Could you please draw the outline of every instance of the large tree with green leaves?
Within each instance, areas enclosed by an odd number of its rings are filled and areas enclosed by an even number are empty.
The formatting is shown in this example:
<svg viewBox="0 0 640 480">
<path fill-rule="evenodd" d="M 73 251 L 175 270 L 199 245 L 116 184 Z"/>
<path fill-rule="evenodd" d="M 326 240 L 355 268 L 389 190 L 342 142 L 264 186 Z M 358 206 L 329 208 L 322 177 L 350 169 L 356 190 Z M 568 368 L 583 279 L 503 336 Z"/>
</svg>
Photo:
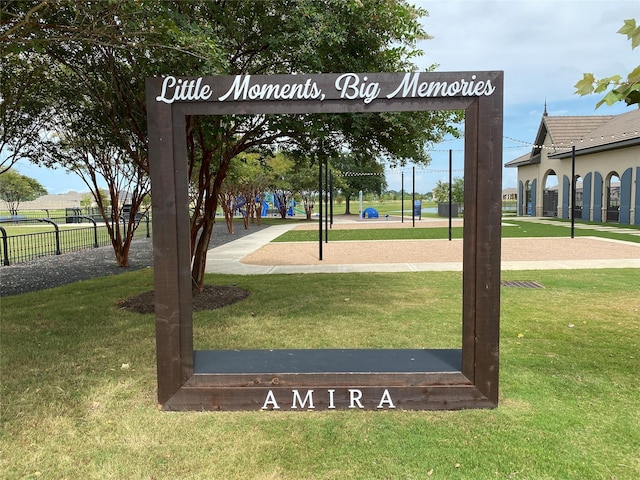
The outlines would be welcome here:
<svg viewBox="0 0 640 480">
<path fill-rule="evenodd" d="M 444 202 L 445 203 L 449 201 L 449 196 L 450 186 L 449 182 L 443 182 L 439 179 L 433 190 L 433 200 L 440 203 Z M 462 204 L 464 201 L 464 179 L 460 177 L 455 177 L 451 187 L 451 194 L 452 202 Z"/>
<path fill-rule="evenodd" d="M 89 2 L 82 4 L 66 0 L 7 2 L 0 39 L 10 41 L 12 53 L 40 55 L 55 62 L 63 80 L 51 79 L 50 98 L 55 101 L 60 91 L 70 93 L 60 101 L 59 109 L 77 112 L 78 124 L 83 123 L 108 146 L 118 147 L 133 165 L 145 172 L 154 165 L 148 165 L 144 97 L 144 78 L 152 75 L 273 74 L 303 73 L 413 71 L 412 59 L 420 53 L 416 41 L 428 38 L 418 19 L 427 12 L 402 0 L 333 0 L 213 1 L 167 2 L 156 0 L 123 0 L 119 2 Z M 364 114 L 189 117 L 187 123 L 189 173 L 194 199 L 191 227 L 194 288 L 203 288 L 207 249 L 215 218 L 219 191 L 232 161 L 244 152 L 254 152 L 267 156 L 277 150 L 291 152 L 298 158 L 315 158 L 321 144 L 325 154 L 347 150 L 362 157 L 385 158 L 392 164 L 429 161 L 425 146 L 454 131 L 461 114 L 453 112 L 413 112 Z"/>
<path fill-rule="evenodd" d="M 52 113 L 47 100 L 40 95 L 41 87 L 48 80 L 46 59 L 33 56 L 8 54 L 3 57 L 0 72 L 0 150 L 2 154 L 0 158 L 0 173 L 7 171 L 20 159 L 34 157 Z"/>
<path fill-rule="evenodd" d="M 110 193 L 112 208 L 103 211 L 107 224 L 123 226 L 110 232 L 117 262 L 121 266 L 128 265 L 128 253 L 137 223 L 138 213 L 149 191 L 146 123 L 145 78 L 188 67 L 190 62 L 197 62 L 200 68 L 207 68 L 219 58 L 211 41 L 211 31 L 201 16 L 192 16 L 191 7 L 203 3 L 124 0 L 117 2 L 77 2 L 66 0 L 31 1 L 6 1 L 2 7 L 2 25 L 0 37 L 6 47 L 7 57 L 16 65 L 37 59 L 48 66 L 37 71 L 42 78 L 35 95 L 49 107 L 47 124 L 39 128 L 48 134 L 31 140 L 31 150 L 23 158 L 52 167 L 62 167 L 79 174 L 92 191 L 97 203 L 101 205 L 98 183 L 106 182 Z M 18 85 L 28 72 L 24 69 L 14 71 L 11 83 Z M 122 182 L 127 184 L 125 215 Z"/>
<path fill-rule="evenodd" d="M 368 72 L 414 70 L 410 59 L 419 52 L 415 47 L 416 41 L 427 37 L 418 20 L 427 12 L 413 7 L 404 1 L 390 0 L 370 2 L 301 0 L 274 2 L 240 2 L 218 3 L 211 5 L 211 16 L 216 18 L 218 44 L 225 57 L 224 74 L 265 74 L 339 72 L 352 71 Z M 449 112 L 414 112 L 377 114 L 229 116 L 197 121 L 209 126 L 196 145 L 200 153 L 193 157 L 191 179 L 203 195 L 195 207 L 199 213 L 192 224 L 192 239 L 196 232 L 202 232 L 194 246 L 192 276 L 197 287 L 202 282 L 216 196 L 210 193 L 217 190 L 233 158 L 243 151 L 259 151 L 266 156 L 275 149 L 288 152 L 301 159 L 316 158 L 319 151 L 329 154 L 347 149 L 374 158 L 387 157 L 391 163 L 402 163 L 408 159 L 428 163 L 429 158 L 424 149 L 425 144 L 439 141 L 445 132 L 452 132 L 459 115 Z"/>
<path fill-rule="evenodd" d="M 607 92 L 601 100 L 596 105 L 596 109 L 605 103 L 610 106 L 615 103 L 623 101 L 629 105 L 637 104 L 640 109 L 640 64 L 627 75 L 625 79 L 622 75 L 618 74 L 598 79 L 591 73 L 585 73 L 582 80 L 576 83 L 575 87 L 577 94 L 582 96 L 590 94 Z M 631 42 L 632 51 L 640 45 L 640 26 L 636 25 L 636 19 L 627 19 L 617 33 L 626 35 Z"/>
<path fill-rule="evenodd" d="M 381 195 L 386 187 L 386 181 L 384 173 L 384 165 L 372 158 L 351 153 L 346 153 L 342 152 L 333 160 L 333 164 L 340 173 L 341 181 L 338 190 L 344 195 L 346 204 L 345 210 L 345 214 L 351 214 L 350 207 L 350 199 L 358 197 L 360 190 L 365 194 L 371 193 Z"/>
<path fill-rule="evenodd" d="M 9 210 L 12 215 L 17 215 L 20 203 L 25 201 L 33 200 L 47 193 L 46 189 L 35 179 L 21 174 L 11 169 L 0 174 L 0 199 L 5 201 Z"/>
<path fill-rule="evenodd" d="M 319 184 L 318 180 L 319 166 L 310 159 L 300 159 L 295 165 L 294 169 L 290 174 L 290 179 L 291 187 L 295 195 L 295 199 L 301 201 L 305 212 L 305 216 L 307 220 L 311 220 L 315 207 L 315 203 L 319 198 Z"/>
</svg>

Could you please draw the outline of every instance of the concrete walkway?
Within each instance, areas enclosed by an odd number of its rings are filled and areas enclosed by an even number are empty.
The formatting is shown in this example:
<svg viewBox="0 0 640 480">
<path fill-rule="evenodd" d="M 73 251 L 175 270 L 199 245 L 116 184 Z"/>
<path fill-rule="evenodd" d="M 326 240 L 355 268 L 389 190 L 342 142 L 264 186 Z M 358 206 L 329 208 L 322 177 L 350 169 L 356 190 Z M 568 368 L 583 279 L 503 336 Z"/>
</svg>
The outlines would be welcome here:
<svg viewBox="0 0 640 480">
<path fill-rule="evenodd" d="M 248 275 L 274 274 L 315 273 L 378 272 L 458 271 L 462 271 L 462 262 L 403 263 L 300 265 L 254 265 L 242 263 L 242 259 L 286 232 L 298 226 L 297 221 L 288 224 L 273 226 L 208 251 L 206 273 L 214 273 Z M 636 268 L 640 268 L 640 256 L 635 259 L 608 259 L 548 261 L 502 261 L 502 270 L 542 270 L 565 269 Z M 636 235 L 640 235 L 640 231 L 612 226 L 589 226 L 581 224 L 578 228 L 612 231 Z M 517 221 L 527 221 L 557 225 L 558 222 L 532 217 L 517 217 Z M 504 219 L 504 223 L 508 224 L 509 219 Z"/>
</svg>

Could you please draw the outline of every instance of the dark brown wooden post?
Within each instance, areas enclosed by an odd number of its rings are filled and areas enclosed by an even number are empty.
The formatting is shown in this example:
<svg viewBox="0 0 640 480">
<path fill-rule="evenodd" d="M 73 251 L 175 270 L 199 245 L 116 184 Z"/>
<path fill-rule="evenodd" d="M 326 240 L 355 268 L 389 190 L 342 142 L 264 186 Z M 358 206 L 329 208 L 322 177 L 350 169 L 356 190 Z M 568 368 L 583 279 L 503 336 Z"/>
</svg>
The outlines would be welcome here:
<svg viewBox="0 0 640 480">
<path fill-rule="evenodd" d="M 494 79 L 495 93 L 489 97 L 478 97 L 465 113 L 465 177 L 463 305 L 463 372 L 490 401 L 498 405 L 499 335 L 500 303 L 502 156 L 503 78 L 501 74 Z"/>
<path fill-rule="evenodd" d="M 476 260 L 478 266 L 476 286 L 476 345 L 475 349 L 476 367 L 474 382 L 477 388 L 494 404 L 498 405 L 500 293 L 501 254 L 502 181 L 503 76 L 494 78 L 496 90 L 494 95 L 478 99 L 480 113 L 478 128 L 478 161 L 480 165 L 476 179 L 478 185 L 476 202 L 478 239 Z"/>
<path fill-rule="evenodd" d="M 158 401 L 163 404 L 170 399 L 193 373 L 192 320 L 189 239 L 189 218 L 187 192 L 186 162 L 174 162 L 175 154 L 174 149 L 182 149 L 186 141 L 184 126 L 185 122 L 183 113 L 173 111 L 172 105 L 156 101 L 155 94 L 159 92 L 162 79 L 152 78 L 147 80 L 147 103 L 150 173 L 152 185 L 154 273 L 154 287 L 156 318 L 156 334 Z"/>
<path fill-rule="evenodd" d="M 478 275 L 477 254 L 478 234 L 477 230 L 478 184 L 479 161 L 478 154 L 478 103 L 475 99 L 472 104 L 465 110 L 465 147 L 464 170 L 464 217 L 463 240 L 463 269 L 462 350 L 462 372 L 471 382 L 475 382 L 476 352 L 477 279 Z"/>
</svg>

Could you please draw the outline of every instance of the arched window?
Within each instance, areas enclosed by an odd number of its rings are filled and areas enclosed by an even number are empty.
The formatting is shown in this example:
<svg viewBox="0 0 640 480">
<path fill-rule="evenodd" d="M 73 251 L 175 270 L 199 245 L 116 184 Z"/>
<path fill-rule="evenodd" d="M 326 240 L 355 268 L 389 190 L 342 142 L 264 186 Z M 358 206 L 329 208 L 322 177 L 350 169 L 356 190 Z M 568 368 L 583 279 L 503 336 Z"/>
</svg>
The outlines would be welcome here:
<svg viewBox="0 0 640 480">
<path fill-rule="evenodd" d="M 545 175 L 545 180 L 543 192 L 543 216 L 550 217 L 558 217 L 558 182 L 556 172 L 550 169 Z"/>
<path fill-rule="evenodd" d="M 575 219 L 582 219 L 584 193 L 583 180 L 580 175 L 576 175 L 574 179 L 574 183 L 575 193 L 574 200 L 575 202 L 573 206 L 574 216 Z"/>
<path fill-rule="evenodd" d="M 620 196 L 620 176 L 615 172 L 611 172 L 607 177 L 605 182 L 606 218 L 606 222 L 610 222 L 615 223 L 619 222 Z"/>
</svg>

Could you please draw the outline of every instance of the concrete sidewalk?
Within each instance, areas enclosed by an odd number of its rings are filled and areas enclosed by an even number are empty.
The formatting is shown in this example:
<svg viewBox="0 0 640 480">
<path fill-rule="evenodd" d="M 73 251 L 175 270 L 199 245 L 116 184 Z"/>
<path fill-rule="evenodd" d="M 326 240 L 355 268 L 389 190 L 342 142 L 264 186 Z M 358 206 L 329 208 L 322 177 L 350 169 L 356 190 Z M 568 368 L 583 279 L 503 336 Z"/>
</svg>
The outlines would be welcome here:
<svg viewBox="0 0 640 480">
<path fill-rule="evenodd" d="M 284 233 L 299 226 L 295 221 L 289 224 L 273 226 L 213 249 L 209 250 L 206 272 L 213 273 L 247 275 L 275 274 L 314 273 L 380 272 L 458 271 L 463 269 L 462 262 L 400 263 L 355 264 L 297 265 L 254 265 L 242 263 L 242 259 Z M 640 268 L 640 256 L 636 259 L 613 259 L 534 261 L 502 261 L 502 270 L 543 270 L 568 269 L 636 268 Z M 622 230 L 627 234 L 629 230 L 635 234 L 640 234 L 638 230 L 610 227 L 604 227 L 610 231 Z M 539 221 L 543 223 L 543 219 L 528 219 L 528 221 Z M 507 218 L 504 223 L 509 223 Z"/>
</svg>

